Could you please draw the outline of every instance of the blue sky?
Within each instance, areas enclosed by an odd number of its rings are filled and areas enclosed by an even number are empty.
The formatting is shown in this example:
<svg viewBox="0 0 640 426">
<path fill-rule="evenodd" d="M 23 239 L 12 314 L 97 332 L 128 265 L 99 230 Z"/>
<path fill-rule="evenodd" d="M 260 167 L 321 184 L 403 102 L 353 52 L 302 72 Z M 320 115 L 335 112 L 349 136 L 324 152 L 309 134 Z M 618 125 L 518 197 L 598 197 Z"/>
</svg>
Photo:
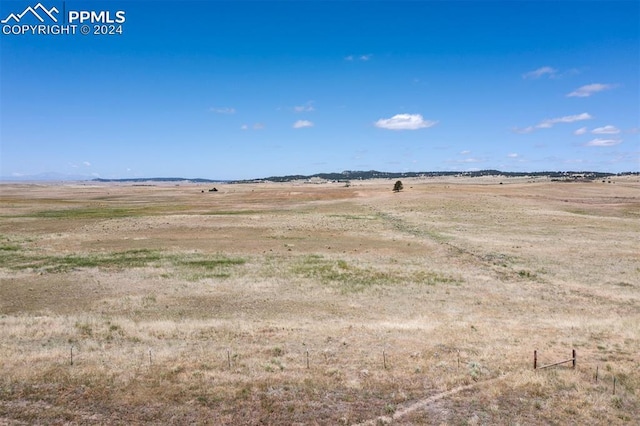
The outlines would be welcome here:
<svg viewBox="0 0 640 426">
<path fill-rule="evenodd" d="M 617 172 L 640 171 L 640 2 L 634 1 L 393 1 L 254 1 L 90 1 L 40 1 L 47 10 L 88 11 L 126 12 L 121 35 L 81 35 L 7 34 L 17 22 L 10 20 L 0 36 L 0 176 L 16 177 L 47 172 L 109 178 L 170 176 L 233 179 L 352 170 L 421 171 L 497 169 L 508 171 L 585 170 Z M 1 20 L 39 2 L 1 1 Z M 18 24 L 39 24 L 28 12 Z"/>
</svg>

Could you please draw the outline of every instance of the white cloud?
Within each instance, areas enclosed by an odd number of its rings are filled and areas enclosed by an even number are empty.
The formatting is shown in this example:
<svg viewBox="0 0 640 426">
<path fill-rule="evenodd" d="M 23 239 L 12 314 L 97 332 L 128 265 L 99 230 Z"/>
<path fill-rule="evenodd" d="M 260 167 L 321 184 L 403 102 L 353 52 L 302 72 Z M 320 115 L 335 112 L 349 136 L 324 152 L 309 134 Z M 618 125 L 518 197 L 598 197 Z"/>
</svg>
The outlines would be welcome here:
<svg viewBox="0 0 640 426">
<path fill-rule="evenodd" d="M 597 134 L 619 134 L 620 130 L 614 126 L 610 125 L 606 125 L 606 126 L 593 129 L 590 133 Z"/>
<path fill-rule="evenodd" d="M 469 150 L 464 150 L 459 153 L 462 155 L 467 155 L 471 153 L 471 151 Z"/>
<path fill-rule="evenodd" d="M 585 144 L 585 146 L 596 147 L 605 147 L 614 146 L 619 144 L 623 141 L 619 139 L 603 139 L 597 138 Z"/>
<path fill-rule="evenodd" d="M 229 107 L 225 107 L 219 108 L 213 107 L 209 109 L 211 113 L 212 112 L 220 114 L 235 114 L 236 112 L 235 108 Z"/>
<path fill-rule="evenodd" d="M 363 54 L 361 55 L 349 55 L 344 58 L 347 61 L 353 61 L 357 60 L 364 61 L 369 61 L 372 57 L 374 55 L 370 54 Z"/>
<path fill-rule="evenodd" d="M 309 101 L 303 105 L 295 106 L 293 108 L 294 112 L 311 112 L 316 110 L 313 106 L 313 101 Z"/>
<path fill-rule="evenodd" d="M 543 76 L 547 75 L 550 77 L 554 76 L 557 72 L 557 70 L 548 66 L 544 66 L 533 71 L 527 72 L 521 76 L 525 79 L 537 79 L 542 77 Z"/>
<path fill-rule="evenodd" d="M 265 128 L 265 125 L 261 123 L 256 123 L 251 126 L 251 127 L 253 130 L 260 130 Z M 249 130 L 250 128 L 250 126 L 247 124 L 242 124 L 240 128 L 242 130 Z"/>
<path fill-rule="evenodd" d="M 517 133 L 524 134 L 533 132 L 535 129 L 535 127 L 533 126 L 527 126 L 529 127 L 521 128 L 513 128 L 513 131 Z"/>
<path fill-rule="evenodd" d="M 518 158 L 519 156 L 519 154 L 515 153 L 509 153 L 507 156 L 507 157 L 512 158 Z"/>
<path fill-rule="evenodd" d="M 92 165 L 91 164 L 89 161 L 84 161 L 83 164 L 84 165 L 88 167 Z"/>
<path fill-rule="evenodd" d="M 397 114 L 390 118 L 386 119 L 380 119 L 375 122 L 375 126 L 381 128 L 392 130 L 414 130 L 431 127 L 438 123 L 436 121 L 424 120 L 421 114 Z"/>
<path fill-rule="evenodd" d="M 587 113 L 582 113 L 576 115 L 566 116 L 555 118 L 550 119 L 546 119 L 534 126 L 530 126 L 520 129 L 521 128 L 516 128 L 513 130 L 517 133 L 530 133 L 537 129 L 550 128 L 554 125 L 558 123 L 570 123 L 578 121 L 588 120 L 594 117 Z"/>
<path fill-rule="evenodd" d="M 574 131 L 574 134 L 577 135 L 581 135 L 586 134 L 588 130 L 587 127 L 582 127 Z"/>
<path fill-rule="evenodd" d="M 588 120 L 594 118 L 590 114 L 586 113 L 582 113 L 580 114 L 560 117 L 558 118 L 548 119 L 544 120 L 539 124 L 535 127 L 542 128 L 547 128 L 551 127 L 555 124 L 560 123 L 570 123 L 584 120 Z"/>
<path fill-rule="evenodd" d="M 595 83 L 593 84 L 585 85 L 566 95 L 568 97 L 588 97 L 595 93 L 606 90 L 612 89 L 616 87 L 616 85 L 610 84 L 603 84 Z"/>
<path fill-rule="evenodd" d="M 309 127 L 313 127 L 314 125 L 311 121 L 305 120 L 299 120 L 295 122 L 292 127 L 296 129 Z"/>
</svg>

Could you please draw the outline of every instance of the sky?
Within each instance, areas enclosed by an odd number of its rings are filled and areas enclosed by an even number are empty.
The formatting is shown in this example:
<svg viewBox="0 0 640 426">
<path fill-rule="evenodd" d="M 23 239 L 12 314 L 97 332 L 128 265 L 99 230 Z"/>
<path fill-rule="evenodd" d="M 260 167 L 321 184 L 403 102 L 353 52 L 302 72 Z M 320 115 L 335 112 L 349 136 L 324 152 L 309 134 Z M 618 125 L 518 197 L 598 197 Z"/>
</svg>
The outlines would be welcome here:
<svg viewBox="0 0 640 426">
<path fill-rule="evenodd" d="M 351 170 L 408 171 L 466 171 L 492 169 L 507 171 L 565 171 L 640 172 L 640 1 L 219 1 L 1 1 L 0 6 L 0 125 L 0 178 L 20 178 L 44 173 L 105 178 L 177 177 L 230 180 Z M 50 32 L 65 25 L 75 25 L 76 34 L 34 34 L 23 27 L 42 25 Z M 86 21 L 80 22 L 80 12 L 86 12 Z M 90 34 L 80 33 L 83 24 Z"/>
</svg>

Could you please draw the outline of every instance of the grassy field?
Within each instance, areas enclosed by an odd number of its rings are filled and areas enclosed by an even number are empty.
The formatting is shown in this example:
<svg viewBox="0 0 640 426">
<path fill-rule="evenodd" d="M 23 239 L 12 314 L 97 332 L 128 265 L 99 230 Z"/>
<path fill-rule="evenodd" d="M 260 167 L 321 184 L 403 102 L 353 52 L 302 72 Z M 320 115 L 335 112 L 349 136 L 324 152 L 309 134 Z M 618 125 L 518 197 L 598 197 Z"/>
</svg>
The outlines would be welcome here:
<svg viewBox="0 0 640 426">
<path fill-rule="evenodd" d="M 612 182 L 553 182 L 540 178 L 440 178 L 403 180 L 404 191 L 392 193 L 393 181 L 376 180 L 339 184 L 227 184 L 213 194 L 199 184 L 140 186 L 120 184 L 0 185 L 0 424 L 388 424 L 637 424 L 640 412 L 640 183 L 637 176 L 612 178 Z M 578 363 L 533 371 L 533 351 L 537 349 L 539 366 L 568 359 L 575 348 Z"/>
</svg>

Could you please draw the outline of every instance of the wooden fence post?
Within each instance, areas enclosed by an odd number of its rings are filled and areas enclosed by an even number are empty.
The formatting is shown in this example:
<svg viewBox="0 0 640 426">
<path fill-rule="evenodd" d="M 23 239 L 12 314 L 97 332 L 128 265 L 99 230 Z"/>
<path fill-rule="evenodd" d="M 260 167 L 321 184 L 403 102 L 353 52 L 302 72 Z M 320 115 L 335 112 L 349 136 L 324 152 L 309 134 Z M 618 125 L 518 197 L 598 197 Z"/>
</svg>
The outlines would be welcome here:
<svg viewBox="0 0 640 426">
<path fill-rule="evenodd" d="M 534 350 L 534 362 L 533 367 L 535 371 L 537 368 L 537 350 Z"/>
</svg>

